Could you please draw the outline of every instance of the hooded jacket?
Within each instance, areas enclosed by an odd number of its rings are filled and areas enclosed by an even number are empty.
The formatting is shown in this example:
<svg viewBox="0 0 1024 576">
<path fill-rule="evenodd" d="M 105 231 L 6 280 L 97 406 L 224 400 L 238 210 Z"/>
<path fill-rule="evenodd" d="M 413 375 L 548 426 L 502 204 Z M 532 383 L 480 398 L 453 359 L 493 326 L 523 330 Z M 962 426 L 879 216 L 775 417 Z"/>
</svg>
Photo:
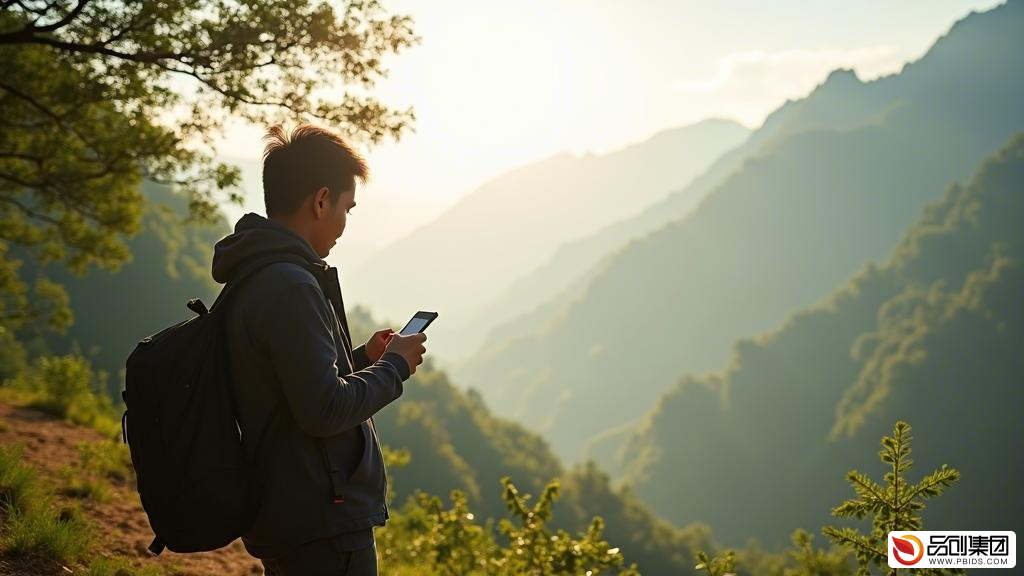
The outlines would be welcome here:
<svg viewBox="0 0 1024 576">
<path fill-rule="evenodd" d="M 233 232 L 215 245 L 212 272 L 217 283 L 230 282 L 247 261 L 280 253 L 298 256 L 313 264 L 312 270 L 287 262 L 268 264 L 247 277 L 224 304 L 229 359 L 240 428 L 250 460 L 256 462 L 264 483 L 255 523 L 241 538 L 248 552 L 257 558 L 276 559 L 309 541 L 352 533 L 372 542 L 372 527 L 388 520 L 385 467 L 372 415 L 400 396 L 411 369 L 401 355 L 390 351 L 371 364 L 363 345 L 352 349 L 336 268 L 326 265 L 305 239 L 279 223 L 250 212 L 238 221 Z"/>
</svg>

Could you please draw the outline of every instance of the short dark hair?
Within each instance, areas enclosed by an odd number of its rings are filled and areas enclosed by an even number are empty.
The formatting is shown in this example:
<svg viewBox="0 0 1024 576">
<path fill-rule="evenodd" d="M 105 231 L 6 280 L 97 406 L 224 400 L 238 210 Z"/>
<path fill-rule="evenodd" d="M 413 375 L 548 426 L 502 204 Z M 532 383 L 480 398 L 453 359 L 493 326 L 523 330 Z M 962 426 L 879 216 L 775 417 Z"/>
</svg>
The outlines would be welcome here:
<svg viewBox="0 0 1024 576">
<path fill-rule="evenodd" d="M 263 156 L 263 185 L 267 217 L 292 214 L 297 210 L 306 197 L 322 187 L 329 187 L 331 201 L 336 202 L 341 193 L 354 187 L 356 178 L 365 183 L 369 174 L 365 160 L 338 134 L 328 129 L 308 124 L 302 124 L 295 127 L 289 135 L 281 125 L 271 126 L 264 137 L 266 144 Z"/>
</svg>

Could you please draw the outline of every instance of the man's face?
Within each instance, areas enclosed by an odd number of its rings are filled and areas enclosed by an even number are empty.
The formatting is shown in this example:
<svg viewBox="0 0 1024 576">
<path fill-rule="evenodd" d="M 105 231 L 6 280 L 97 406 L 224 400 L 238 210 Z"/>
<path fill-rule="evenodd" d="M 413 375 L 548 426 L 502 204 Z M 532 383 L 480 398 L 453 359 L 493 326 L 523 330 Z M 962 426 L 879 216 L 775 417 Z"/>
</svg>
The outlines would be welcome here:
<svg viewBox="0 0 1024 576">
<path fill-rule="evenodd" d="M 323 207 L 316 228 L 316 238 L 313 247 L 321 258 L 326 258 L 331 249 L 336 245 L 337 241 L 343 233 L 346 226 L 348 211 L 355 207 L 355 191 L 354 187 L 339 195 L 336 202 L 331 202 L 329 192 L 323 200 Z"/>
</svg>

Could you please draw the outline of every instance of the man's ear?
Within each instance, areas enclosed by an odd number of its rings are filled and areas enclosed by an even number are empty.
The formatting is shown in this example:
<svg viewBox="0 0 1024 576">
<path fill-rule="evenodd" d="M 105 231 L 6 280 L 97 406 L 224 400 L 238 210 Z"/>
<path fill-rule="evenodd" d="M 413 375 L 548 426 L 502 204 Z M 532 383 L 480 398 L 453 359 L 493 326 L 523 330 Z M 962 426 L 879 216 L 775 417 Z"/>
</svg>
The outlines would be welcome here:
<svg viewBox="0 0 1024 576">
<path fill-rule="evenodd" d="M 329 188 L 325 187 L 322 187 L 314 193 L 313 202 L 314 213 L 318 218 L 326 211 L 328 202 Z"/>
</svg>

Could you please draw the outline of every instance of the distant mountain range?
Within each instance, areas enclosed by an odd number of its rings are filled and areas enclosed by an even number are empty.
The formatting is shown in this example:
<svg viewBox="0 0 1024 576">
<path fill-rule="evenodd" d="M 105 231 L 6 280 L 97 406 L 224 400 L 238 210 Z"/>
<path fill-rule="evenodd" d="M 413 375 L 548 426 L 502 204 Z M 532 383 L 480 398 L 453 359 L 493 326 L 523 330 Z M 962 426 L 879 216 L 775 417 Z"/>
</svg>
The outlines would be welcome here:
<svg viewBox="0 0 1024 576">
<path fill-rule="evenodd" d="M 498 327 L 480 351 L 452 370 L 456 381 L 479 389 L 492 409 L 544 432 L 559 456 L 571 462 L 588 453 L 610 462 L 608 451 L 584 451 L 591 438 L 627 427 L 648 410 L 665 387 L 681 375 L 716 369 L 726 363 L 734 340 L 778 326 L 792 311 L 811 305 L 867 262 L 884 258 L 923 207 L 953 181 L 965 181 L 983 158 L 997 151 L 1024 123 L 1024 78 L 1018 72 L 1024 63 L 1024 4 L 1015 2 L 959 20 L 920 60 L 905 66 L 901 73 L 863 84 L 851 71 L 836 71 L 806 99 L 785 104 L 741 147 L 729 153 L 690 185 L 650 208 L 667 211 L 674 199 L 701 196 L 693 187 L 709 191 L 693 212 L 612 251 L 557 296 L 532 312 Z"/>
<path fill-rule="evenodd" d="M 418 309 L 437 310 L 441 317 L 431 328 L 431 353 L 443 360 L 474 349 L 483 339 L 488 327 L 502 318 L 487 318 L 480 324 L 466 324 L 483 307 L 520 277 L 550 258 L 562 243 L 588 235 L 608 224 L 633 215 L 689 182 L 723 152 L 741 143 L 749 132 L 734 122 L 711 119 L 691 126 L 662 132 L 645 141 L 608 154 L 577 157 L 565 153 L 510 171 L 479 187 L 433 221 L 379 251 L 344 276 L 345 292 L 351 302 L 366 304 L 377 315 L 400 323 Z M 514 313 L 529 308 L 515 308 Z"/>
</svg>

